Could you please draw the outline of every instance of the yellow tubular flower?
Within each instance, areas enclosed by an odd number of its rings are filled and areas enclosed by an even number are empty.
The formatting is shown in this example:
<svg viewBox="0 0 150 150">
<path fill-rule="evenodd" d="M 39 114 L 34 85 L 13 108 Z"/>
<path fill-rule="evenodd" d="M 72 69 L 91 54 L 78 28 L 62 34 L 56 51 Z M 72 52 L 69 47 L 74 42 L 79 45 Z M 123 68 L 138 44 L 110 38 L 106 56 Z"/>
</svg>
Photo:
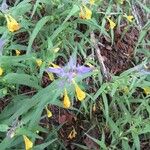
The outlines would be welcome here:
<svg viewBox="0 0 150 150">
<path fill-rule="evenodd" d="M 85 19 L 89 20 L 90 18 L 91 20 L 92 15 L 92 11 L 84 5 L 83 6 L 85 10 Z"/>
<path fill-rule="evenodd" d="M 86 95 L 87 94 L 83 91 L 81 89 L 75 82 L 74 80 L 73 83 L 75 87 L 76 94 L 79 101 L 81 101 L 85 99 Z"/>
<path fill-rule="evenodd" d="M 36 59 L 36 62 L 39 67 L 41 66 L 43 62 L 42 61 L 41 59 Z"/>
<path fill-rule="evenodd" d="M 143 89 L 145 94 L 148 95 L 150 94 L 150 87 L 144 87 Z"/>
<path fill-rule="evenodd" d="M 21 52 L 19 50 L 15 50 L 16 54 L 16 56 L 19 56 Z"/>
<path fill-rule="evenodd" d="M 95 1 L 96 0 L 90 0 L 90 4 L 93 5 L 94 5 Z"/>
<path fill-rule="evenodd" d="M 129 22 L 132 22 L 134 17 L 131 15 L 127 16 L 126 14 L 122 16 L 124 16 Z"/>
<path fill-rule="evenodd" d="M 46 108 L 47 116 L 48 118 L 52 117 L 52 113 L 46 106 L 45 110 Z"/>
<path fill-rule="evenodd" d="M 82 7 L 80 7 L 80 11 L 79 16 L 80 18 L 85 19 L 85 12 L 84 12 Z"/>
<path fill-rule="evenodd" d="M 83 8 L 82 6 L 80 9 L 79 17 L 83 19 L 87 19 L 87 20 L 91 19 L 92 15 L 92 11 L 84 5 L 83 4 Z"/>
<path fill-rule="evenodd" d="M 2 76 L 3 72 L 4 72 L 2 68 L 0 66 L 0 76 Z"/>
<path fill-rule="evenodd" d="M 10 32 L 14 32 L 19 30 L 21 28 L 19 23 L 10 15 L 5 15 L 5 16 L 7 23 L 7 27 Z"/>
<path fill-rule="evenodd" d="M 64 94 L 64 98 L 63 102 L 64 108 L 69 108 L 71 105 L 71 103 L 67 93 L 67 90 L 65 88 Z"/>
<path fill-rule="evenodd" d="M 48 73 L 49 79 L 52 81 L 54 81 L 54 77 L 53 73 Z"/>
<path fill-rule="evenodd" d="M 59 68 L 61 67 L 51 62 L 49 62 L 49 65 L 52 65 L 54 69 L 55 68 Z"/>
<path fill-rule="evenodd" d="M 92 68 L 94 68 L 94 66 L 92 64 L 88 63 L 85 64 Z"/>
<path fill-rule="evenodd" d="M 116 27 L 115 21 L 114 23 L 111 19 L 110 20 L 108 16 L 107 19 L 108 20 L 110 25 L 110 29 L 114 29 L 115 25 Z"/>
<path fill-rule="evenodd" d="M 68 136 L 69 139 L 72 139 L 76 137 L 77 133 L 75 129 L 73 127 L 73 129 Z"/>
<path fill-rule="evenodd" d="M 55 68 L 61 68 L 59 66 L 53 63 L 49 63 Z"/>
<path fill-rule="evenodd" d="M 33 146 L 32 140 L 31 142 L 28 137 L 24 135 L 23 136 L 25 144 L 25 150 L 30 150 Z"/>
</svg>

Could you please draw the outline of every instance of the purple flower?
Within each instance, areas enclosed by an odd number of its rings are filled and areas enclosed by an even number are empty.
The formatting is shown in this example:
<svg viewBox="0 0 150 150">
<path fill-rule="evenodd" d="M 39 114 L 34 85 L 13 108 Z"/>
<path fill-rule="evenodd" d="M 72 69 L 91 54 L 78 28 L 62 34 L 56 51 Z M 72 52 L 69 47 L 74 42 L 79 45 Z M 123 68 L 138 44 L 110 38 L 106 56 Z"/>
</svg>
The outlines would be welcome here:
<svg viewBox="0 0 150 150">
<path fill-rule="evenodd" d="M 90 72 L 91 70 L 92 72 L 92 68 L 81 65 L 83 66 L 81 66 L 78 64 L 77 66 L 76 61 L 76 57 L 71 56 L 69 61 L 66 66 L 65 66 L 61 68 L 62 67 L 50 67 L 47 69 L 45 70 L 48 72 L 54 73 L 58 76 L 60 77 L 69 79 L 69 81 L 73 81 L 71 80 L 76 76 L 81 76 L 85 74 Z"/>
<path fill-rule="evenodd" d="M 4 11 L 8 10 L 8 6 L 6 2 L 6 0 L 3 0 L 2 4 L 1 4 L 0 9 L 2 12 L 6 12 Z"/>
</svg>

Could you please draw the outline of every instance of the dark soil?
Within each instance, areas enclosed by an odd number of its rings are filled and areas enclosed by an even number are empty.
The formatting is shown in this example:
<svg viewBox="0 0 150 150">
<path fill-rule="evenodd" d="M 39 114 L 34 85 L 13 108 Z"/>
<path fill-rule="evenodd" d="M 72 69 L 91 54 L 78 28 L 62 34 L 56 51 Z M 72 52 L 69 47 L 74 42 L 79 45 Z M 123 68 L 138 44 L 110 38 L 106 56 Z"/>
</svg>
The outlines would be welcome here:
<svg viewBox="0 0 150 150">
<path fill-rule="evenodd" d="M 97 139 L 101 136 L 100 135 L 98 128 L 96 126 L 92 126 L 94 125 L 92 119 L 91 121 L 84 117 L 83 115 L 79 114 L 77 116 L 71 111 L 66 109 L 60 108 L 56 106 L 50 106 L 49 108 L 52 112 L 53 116 L 49 119 L 43 120 L 42 123 L 45 122 L 49 127 L 52 125 L 57 127 L 61 125 L 63 125 L 62 126 L 58 132 L 60 138 L 67 149 L 72 150 L 77 150 L 77 146 L 74 145 L 74 143 L 87 146 L 89 149 L 98 150 L 99 150 L 99 146 L 89 138 L 86 134 L 87 134 L 96 139 Z M 76 136 L 72 138 L 69 138 L 69 135 L 73 129 L 75 130 L 76 134 Z M 94 113 L 96 113 L 95 111 Z M 46 136 L 45 134 L 44 136 Z"/>
<path fill-rule="evenodd" d="M 124 71 L 134 66 L 133 65 L 134 57 L 133 59 L 134 49 L 135 45 L 138 39 L 138 30 L 135 28 L 131 28 L 126 31 L 126 27 L 125 25 L 121 27 L 119 28 L 121 29 L 116 29 L 114 32 L 114 42 L 112 45 L 109 38 L 104 36 L 100 37 L 100 40 L 99 40 L 103 45 L 104 46 L 100 46 L 101 54 L 102 55 L 104 59 L 104 63 L 109 72 L 113 74 L 119 74 Z"/>
</svg>

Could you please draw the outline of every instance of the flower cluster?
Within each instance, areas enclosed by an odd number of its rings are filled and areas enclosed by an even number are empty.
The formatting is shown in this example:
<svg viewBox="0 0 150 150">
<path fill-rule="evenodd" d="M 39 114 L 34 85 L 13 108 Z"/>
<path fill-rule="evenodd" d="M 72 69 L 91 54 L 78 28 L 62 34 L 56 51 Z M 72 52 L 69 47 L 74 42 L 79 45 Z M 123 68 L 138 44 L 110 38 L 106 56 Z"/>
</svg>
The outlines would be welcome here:
<svg viewBox="0 0 150 150">
<path fill-rule="evenodd" d="M 81 101 L 85 99 L 86 95 L 86 94 L 79 86 L 75 81 L 75 77 L 77 76 L 78 77 L 83 76 L 85 74 L 90 72 L 91 70 L 92 72 L 92 68 L 84 66 L 76 65 L 76 58 L 72 56 L 71 56 L 69 61 L 67 65 L 63 67 L 62 68 L 52 63 L 53 67 L 50 67 L 45 70 L 49 73 L 54 73 L 59 77 L 64 78 L 67 83 L 73 85 L 75 89 L 76 95 L 79 101 Z M 64 86 L 64 98 L 63 103 L 65 108 L 69 108 L 71 105 L 71 104 L 68 94 L 67 90 Z"/>
<path fill-rule="evenodd" d="M 111 18 L 110 20 L 110 16 L 109 15 L 106 19 L 108 20 L 110 28 L 111 29 L 113 30 L 116 26 L 116 24 Z M 133 21 L 134 17 L 131 15 L 124 14 L 123 17 L 125 17 L 127 20 L 128 21 L 131 23 Z"/>
</svg>

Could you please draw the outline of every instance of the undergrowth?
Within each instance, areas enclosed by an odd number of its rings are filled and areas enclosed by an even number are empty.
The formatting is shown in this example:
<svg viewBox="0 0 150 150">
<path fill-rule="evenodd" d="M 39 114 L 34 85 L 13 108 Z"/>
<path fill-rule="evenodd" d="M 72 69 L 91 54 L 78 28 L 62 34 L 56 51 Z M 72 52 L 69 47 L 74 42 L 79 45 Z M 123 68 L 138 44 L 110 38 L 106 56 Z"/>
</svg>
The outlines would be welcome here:
<svg viewBox="0 0 150 150">
<path fill-rule="evenodd" d="M 130 150 L 150 149 L 150 78 L 150 66 L 149 62 L 150 54 L 150 22 L 149 18 L 150 8 L 149 2 L 123 0 L 19 0 L 1 0 L 0 15 L 0 105 L 0 150 L 23 149 L 29 150 L 30 149 L 40 150 L 45 149 L 49 150 L 54 149 L 80 149 L 95 150 L 100 149 L 109 150 L 116 149 Z M 95 43 L 99 48 L 97 50 L 90 33 L 94 33 L 95 39 Z M 100 61 L 96 51 L 100 51 L 102 58 Z M 109 78 L 104 78 L 107 71 Z M 102 62 L 106 68 L 106 72 L 101 64 Z M 133 8 L 137 8 L 135 12 Z"/>
</svg>

